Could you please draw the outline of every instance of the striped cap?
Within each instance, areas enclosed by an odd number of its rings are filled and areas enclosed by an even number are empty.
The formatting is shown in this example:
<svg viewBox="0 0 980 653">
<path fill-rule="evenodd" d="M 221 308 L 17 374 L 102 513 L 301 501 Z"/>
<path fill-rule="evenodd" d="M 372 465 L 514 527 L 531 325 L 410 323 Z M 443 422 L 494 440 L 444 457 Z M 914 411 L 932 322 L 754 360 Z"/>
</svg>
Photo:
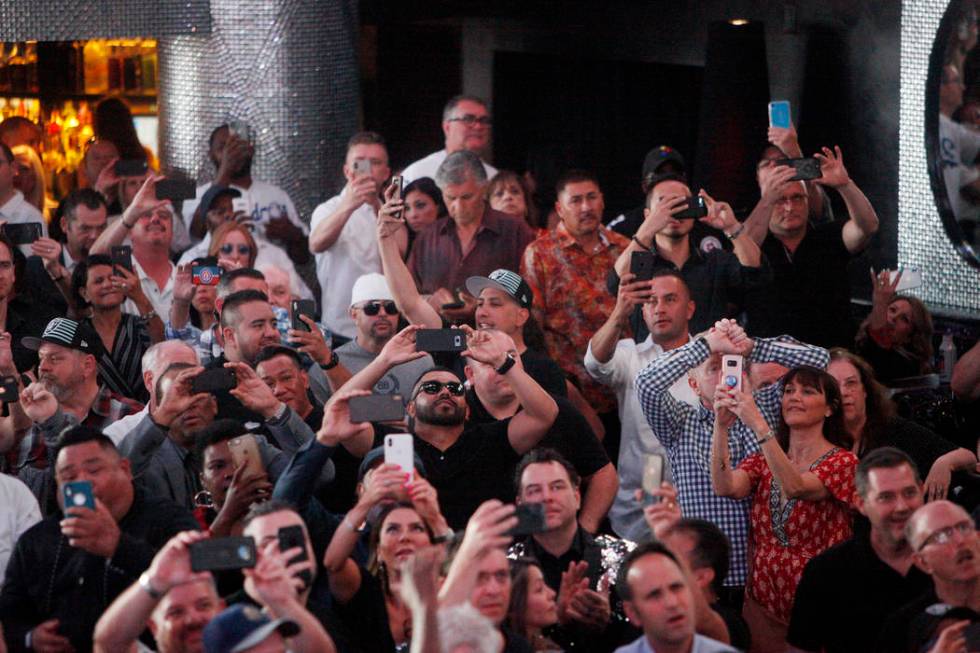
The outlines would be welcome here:
<svg viewBox="0 0 980 653">
<path fill-rule="evenodd" d="M 475 276 L 467 278 L 466 287 L 469 293 L 477 297 L 482 290 L 489 287 L 503 291 L 513 298 L 522 308 L 530 309 L 533 302 L 533 293 L 530 287 L 519 274 L 505 269 L 497 269 L 490 273 L 489 277 Z"/>
<path fill-rule="evenodd" d="M 21 342 L 26 349 L 38 350 L 43 342 L 48 342 L 98 356 L 101 351 L 101 345 L 98 336 L 91 327 L 71 319 L 60 317 L 50 320 L 40 338 L 34 337 L 22 337 Z"/>
</svg>

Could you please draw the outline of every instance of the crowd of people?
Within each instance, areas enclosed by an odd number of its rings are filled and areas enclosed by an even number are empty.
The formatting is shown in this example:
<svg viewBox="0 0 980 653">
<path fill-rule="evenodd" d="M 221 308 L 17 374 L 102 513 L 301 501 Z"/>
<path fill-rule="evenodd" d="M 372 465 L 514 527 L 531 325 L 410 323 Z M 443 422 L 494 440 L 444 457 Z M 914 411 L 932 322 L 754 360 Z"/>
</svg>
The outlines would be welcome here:
<svg viewBox="0 0 980 653">
<path fill-rule="evenodd" d="M 652 149 L 642 165 L 643 206 L 609 220 L 599 179 L 588 170 L 569 169 L 556 180 L 554 206 L 539 205 L 541 179 L 492 167 L 485 159 L 494 122 L 483 99 L 458 95 L 441 115 L 445 148 L 393 172 L 384 137 L 371 131 L 351 135 L 343 167 L 344 187 L 305 218 L 282 189 L 252 176 L 253 144 L 237 125 L 218 125 L 206 143 L 215 177 L 182 203 L 158 198 L 153 160 L 137 175 L 115 162 L 147 155 L 108 134 L 88 146 L 84 168 L 89 181 L 55 208 L 39 207 L 12 183 L 30 127 L 0 124 L 0 514 L 0 650 L 51 652 L 411 651 L 838 652 L 965 651 L 980 610 L 980 549 L 965 480 L 977 471 L 976 445 L 895 404 L 892 388 L 934 371 L 932 318 L 920 300 L 898 291 L 901 274 L 872 270 L 873 306 L 864 322 L 852 321 L 849 262 L 866 248 L 880 221 L 834 146 L 814 153 L 821 175 L 804 182 L 780 159 L 803 157 L 794 127 L 771 127 L 757 167 L 759 201 L 746 217 L 688 181 L 686 159 L 668 145 Z M 953 369 L 951 389 L 965 405 L 980 399 L 980 349 L 977 345 Z M 41 226 L 28 240 L 7 227 L 29 223 Z M 313 265 L 316 284 L 300 278 Z"/>
</svg>

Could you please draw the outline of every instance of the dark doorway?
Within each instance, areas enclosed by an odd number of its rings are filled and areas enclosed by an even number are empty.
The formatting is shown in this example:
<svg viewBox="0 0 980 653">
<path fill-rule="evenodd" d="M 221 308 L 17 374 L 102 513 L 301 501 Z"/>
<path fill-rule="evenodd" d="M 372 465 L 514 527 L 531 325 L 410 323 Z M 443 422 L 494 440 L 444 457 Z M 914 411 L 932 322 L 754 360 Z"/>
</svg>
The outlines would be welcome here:
<svg viewBox="0 0 980 653">
<path fill-rule="evenodd" d="M 523 172 L 528 166 L 528 154 L 539 157 L 543 151 L 557 158 L 557 169 L 577 167 L 593 170 L 599 177 L 605 194 L 607 220 L 641 203 L 640 178 L 643 159 L 649 149 L 665 143 L 677 149 L 688 159 L 689 169 L 696 144 L 702 77 L 701 67 L 637 62 L 582 59 L 564 56 L 497 52 L 494 58 L 493 106 L 494 120 L 494 165 Z M 553 185 L 554 179 L 542 179 L 542 185 Z"/>
</svg>

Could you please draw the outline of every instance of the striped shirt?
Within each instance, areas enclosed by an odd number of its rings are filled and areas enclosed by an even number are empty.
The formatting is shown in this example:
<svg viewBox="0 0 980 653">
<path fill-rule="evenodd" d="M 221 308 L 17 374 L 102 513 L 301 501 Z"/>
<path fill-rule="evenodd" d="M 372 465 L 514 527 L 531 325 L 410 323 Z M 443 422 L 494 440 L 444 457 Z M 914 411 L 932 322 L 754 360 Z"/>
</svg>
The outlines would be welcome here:
<svg viewBox="0 0 980 653">
<path fill-rule="evenodd" d="M 104 348 L 98 363 L 99 371 L 99 380 L 114 393 L 146 403 L 149 398 L 143 380 L 141 358 L 151 344 L 145 320 L 137 316 L 123 313 L 115 335 L 111 352 Z M 86 318 L 85 322 L 95 331 L 95 327 L 90 318 Z"/>
<path fill-rule="evenodd" d="M 699 338 L 657 358 L 638 374 L 636 384 L 641 407 L 654 433 L 666 449 L 678 494 L 678 501 L 685 517 L 705 519 L 714 523 L 725 533 L 730 543 L 730 571 L 724 582 L 725 586 L 744 586 L 747 578 L 747 551 L 751 498 L 737 500 L 715 495 L 711 480 L 712 438 L 715 414 L 703 405 L 693 406 L 673 397 L 668 390 L 676 381 L 709 358 L 710 352 L 705 339 Z M 811 366 L 824 369 L 830 360 L 825 349 L 801 343 L 787 336 L 755 340 L 748 362 L 775 362 L 787 367 Z M 733 468 L 759 449 L 754 432 L 739 420 L 729 429 L 729 449 Z M 777 383 L 753 392 L 755 401 L 768 424 L 774 428 L 780 423 L 782 382 Z"/>
</svg>

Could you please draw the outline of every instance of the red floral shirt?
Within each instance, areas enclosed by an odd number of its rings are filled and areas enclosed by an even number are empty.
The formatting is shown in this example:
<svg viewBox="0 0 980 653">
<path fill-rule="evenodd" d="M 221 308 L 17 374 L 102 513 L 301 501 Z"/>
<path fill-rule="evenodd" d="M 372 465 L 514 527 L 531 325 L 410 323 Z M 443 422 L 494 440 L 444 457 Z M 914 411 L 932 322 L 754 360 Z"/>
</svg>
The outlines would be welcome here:
<svg viewBox="0 0 980 653">
<path fill-rule="evenodd" d="M 606 284 L 607 277 L 616 260 L 629 243 L 628 238 L 600 226 L 600 243 L 594 252 L 586 252 L 565 229 L 562 223 L 556 229 L 528 245 L 521 262 L 521 274 L 534 292 L 533 315 L 543 329 L 549 354 L 566 373 L 575 377 L 588 401 L 600 413 L 615 410 L 617 401 L 610 390 L 594 381 L 584 368 L 584 356 L 590 339 L 606 320 L 615 306 L 616 298 L 608 292 Z"/>
<path fill-rule="evenodd" d="M 762 453 L 753 454 L 742 461 L 737 468 L 748 473 L 753 486 L 750 526 L 751 573 L 747 589 L 749 595 L 781 622 L 788 624 L 797 586 L 808 561 L 826 549 L 850 537 L 852 512 L 855 498 L 854 475 L 858 460 L 850 451 L 834 447 L 811 465 L 810 471 L 820 479 L 831 496 L 821 501 L 792 499 L 783 504 L 779 483 L 774 478 Z"/>
</svg>

